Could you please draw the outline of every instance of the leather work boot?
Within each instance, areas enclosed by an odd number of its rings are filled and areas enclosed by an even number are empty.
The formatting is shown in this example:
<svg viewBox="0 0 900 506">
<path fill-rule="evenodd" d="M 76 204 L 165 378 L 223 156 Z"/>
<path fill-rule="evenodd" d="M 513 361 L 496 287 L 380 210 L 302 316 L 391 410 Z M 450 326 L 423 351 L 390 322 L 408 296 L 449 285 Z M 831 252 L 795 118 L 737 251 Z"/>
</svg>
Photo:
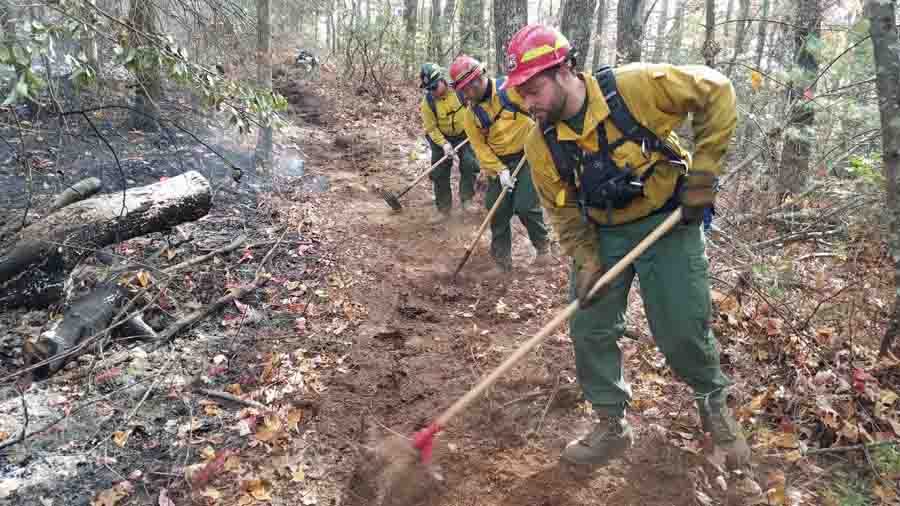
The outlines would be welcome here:
<svg viewBox="0 0 900 506">
<path fill-rule="evenodd" d="M 596 415 L 591 432 L 579 439 L 574 440 L 568 444 L 561 454 L 561 460 L 569 464 L 598 466 L 604 465 L 609 461 L 623 455 L 633 444 L 633 430 L 624 417 L 619 417 Z"/>
<path fill-rule="evenodd" d="M 553 263 L 553 259 L 549 252 L 549 246 L 545 246 L 541 248 L 536 248 L 536 255 L 532 263 L 533 266 L 537 267 L 541 267 L 550 265 Z"/>
<path fill-rule="evenodd" d="M 711 434 L 715 446 L 726 454 L 726 467 L 730 470 L 742 469 L 750 464 L 750 450 L 745 438 L 737 422 L 732 416 L 726 402 L 725 396 L 713 394 L 707 397 L 697 398 L 697 403 L 702 425 L 703 431 Z"/>
<path fill-rule="evenodd" d="M 512 259 L 508 257 L 506 258 L 498 258 L 494 257 L 495 264 L 493 270 L 495 274 L 501 275 L 510 273 L 512 270 Z"/>
</svg>

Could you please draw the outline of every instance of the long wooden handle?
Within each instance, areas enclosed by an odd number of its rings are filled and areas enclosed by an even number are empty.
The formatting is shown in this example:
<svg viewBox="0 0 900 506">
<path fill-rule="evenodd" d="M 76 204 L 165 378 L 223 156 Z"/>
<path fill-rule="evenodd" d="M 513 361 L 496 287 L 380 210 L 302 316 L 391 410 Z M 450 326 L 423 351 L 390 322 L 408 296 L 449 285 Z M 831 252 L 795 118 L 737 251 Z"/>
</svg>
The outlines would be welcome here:
<svg viewBox="0 0 900 506">
<path fill-rule="evenodd" d="M 422 174 L 417 177 L 410 185 L 399 194 L 397 196 L 398 199 L 404 195 L 423 179 L 430 174 L 440 165 L 446 160 L 449 155 L 445 154 L 443 157 L 436 162 L 426 171 Z M 469 142 L 469 138 L 467 138 L 455 147 L 452 152 L 455 154 L 459 149 Z"/>
<path fill-rule="evenodd" d="M 459 273 L 471 254 L 478 241 L 497 212 L 499 208 L 509 191 L 508 189 L 504 188 L 493 205 L 485 219 L 478 229 L 474 238 L 467 247 L 466 252 L 454 272 L 454 276 Z M 512 173 L 512 177 L 515 178 L 524 164 L 526 159 L 524 154 Z"/>
<path fill-rule="evenodd" d="M 456 415 L 477 399 L 479 395 L 491 386 L 523 357 L 571 317 L 579 307 L 579 303 L 576 299 L 548 323 L 535 335 L 522 345 L 499 366 L 437 418 L 435 422 L 438 427 L 444 427 Z M 682 219 L 682 210 L 680 206 L 649 234 L 637 246 L 618 262 L 597 281 L 589 293 L 591 295 L 616 277 L 640 255 Z"/>
</svg>

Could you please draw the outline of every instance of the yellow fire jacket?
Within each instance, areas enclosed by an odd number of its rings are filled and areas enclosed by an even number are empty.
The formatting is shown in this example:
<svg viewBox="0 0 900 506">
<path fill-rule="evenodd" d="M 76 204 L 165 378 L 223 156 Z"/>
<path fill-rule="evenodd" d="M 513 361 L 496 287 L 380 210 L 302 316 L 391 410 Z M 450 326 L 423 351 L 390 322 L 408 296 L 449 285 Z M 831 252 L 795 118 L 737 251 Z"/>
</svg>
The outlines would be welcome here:
<svg viewBox="0 0 900 506">
<path fill-rule="evenodd" d="M 721 175 L 723 160 L 737 121 L 735 94 L 732 84 L 724 75 L 706 66 L 677 66 L 666 64 L 634 63 L 614 69 L 618 90 L 635 119 L 673 147 L 685 160 L 692 171 L 702 171 Z M 563 251 L 574 258 L 578 267 L 595 258 L 595 227 L 584 221 L 576 200 L 576 188 L 561 178 L 541 130 L 535 127 L 530 132 L 524 149 L 532 171 L 534 184 Z M 628 167 L 639 177 L 655 165 L 653 172 L 644 182 L 644 192 L 622 209 L 614 209 L 610 217 L 605 210 L 590 208 L 589 213 L 591 218 L 599 224 L 616 225 L 638 220 L 661 208 L 674 193 L 677 180 L 685 168 L 670 163 L 663 153 L 651 151 L 645 156 L 639 144 L 627 141 L 612 153 L 612 159 L 619 168 Z M 555 125 L 558 139 L 562 141 L 573 140 L 583 149 L 590 152 L 598 152 L 596 127 L 604 127 L 610 145 L 623 136 L 609 117 L 609 108 L 596 79 L 587 72 L 579 76 L 585 82 L 588 105 L 581 134 L 577 134 L 563 121 Z M 693 129 L 695 136 L 695 149 L 692 157 L 679 144 L 674 129 L 685 120 L 689 113 L 693 113 Z"/>
<path fill-rule="evenodd" d="M 488 90 L 478 106 L 483 107 L 488 116 L 494 120 L 493 124 L 487 133 L 483 130 L 483 126 L 472 110 L 473 104 L 468 106 L 465 117 L 465 130 L 482 169 L 495 176 L 505 169 L 513 171 L 514 167 L 506 167 L 499 157 L 519 153 L 523 150 L 524 144 L 534 123 L 530 117 L 523 112 L 515 112 L 503 108 L 496 87 L 496 80 L 488 79 Z M 513 90 L 509 90 L 508 95 L 510 101 L 524 111 L 524 107 L 521 97 Z"/>
<path fill-rule="evenodd" d="M 446 136 L 457 137 L 461 136 L 465 133 L 464 126 L 464 119 L 466 112 L 465 106 L 461 103 L 458 96 L 449 88 L 442 98 L 435 97 L 436 116 L 428 104 L 427 97 L 423 97 L 420 104 L 420 112 L 426 134 L 432 141 L 441 146 L 447 143 Z"/>
</svg>

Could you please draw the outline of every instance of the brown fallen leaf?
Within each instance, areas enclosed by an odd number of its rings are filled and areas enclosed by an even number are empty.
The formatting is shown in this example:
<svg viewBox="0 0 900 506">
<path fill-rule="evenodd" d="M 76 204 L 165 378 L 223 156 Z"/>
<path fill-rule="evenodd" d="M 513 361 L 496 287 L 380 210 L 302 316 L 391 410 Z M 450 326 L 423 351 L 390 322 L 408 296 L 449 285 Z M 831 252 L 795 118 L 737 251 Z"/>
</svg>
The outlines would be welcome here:
<svg viewBox="0 0 900 506">
<path fill-rule="evenodd" d="M 199 494 L 202 496 L 213 500 L 217 500 L 222 497 L 222 493 L 215 489 L 211 487 L 207 487 Z"/>
<path fill-rule="evenodd" d="M 794 449 L 799 446 L 799 442 L 798 437 L 796 433 L 789 433 L 785 432 L 780 434 L 773 439 L 773 443 L 777 446 L 781 448 L 790 449 Z"/>
<path fill-rule="evenodd" d="M 236 383 L 232 383 L 225 387 L 225 391 L 232 394 L 232 395 L 239 396 L 243 395 L 240 384 Z"/>
<path fill-rule="evenodd" d="M 0 442 L 1 442 L 9 438 L 10 434 L 9 433 L 4 431 L 0 431 Z"/>
<path fill-rule="evenodd" d="M 297 432 L 298 430 L 298 424 L 302 421 L 303 417 L 303 410 L 299 408 L 290 411 L 287 416 L 287 425 L 288 429 Z"/>
<path fill-rule="evenodd" d="M 272 499 L 270 493 L 271 485 L 265 480 L 256 479 L 245 482 L 246 488 L 250 495 L 255 499 L 261 501 L 269 501 Z"/>
<path fill-rule="evenodd" d="M 202 449 L 200 453 L 204 460 L 207 461 L 214 459 L 216 457 L 216 453 L 215 449 L 211 446 L 208 445 Z"/>
<path fill-rule="evenodd" d="M 115 443 L 118 447 L 123 448 L 126 444 L 130 434 L 130 431 L 117 431 L 113 433 L 113 439 Z"/>
<path fill-rule="evenodd" d="M 133 489 L 133 487 L 129 481 L 124 481 L 118 483 L 111 488 L 100 492 L 96 498 L 91 502 L 91 506 L 116 506 L 121 500 L 129 495 Z"/>
<path fill-rule="evenodd" d="M 240 461 L 239 457 L 235 455 L 232 455 L 228 457 L 227 456 L 224 466 L 225 471 L 229 471 L 229 472 L 238 470 L 240 466 Z"/>
<path fill-rule="evenodd" d="M 263 442 L 272 442 L 280 438 L 283 433 L 282 428 L 283 430 L 282 422 L 277 417 L 271 416 L 266 416 L 264 422 L 255 435 L 256 439 Z"/>
</svg>

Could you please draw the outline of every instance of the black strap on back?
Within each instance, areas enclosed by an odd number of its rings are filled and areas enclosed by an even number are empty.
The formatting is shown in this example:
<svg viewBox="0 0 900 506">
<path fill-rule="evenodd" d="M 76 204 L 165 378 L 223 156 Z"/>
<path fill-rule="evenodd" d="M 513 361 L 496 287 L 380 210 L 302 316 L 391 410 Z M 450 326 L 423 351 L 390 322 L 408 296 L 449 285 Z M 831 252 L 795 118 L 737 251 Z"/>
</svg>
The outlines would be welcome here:
<svg viewBox="0 0 900 506">
<path fill-rule="evenodd" d="M 658 137 L 655 133 L 638 122 L 628 108 L 623 98 L 618 92 L 614 72 L 610 66 L 604 65 L 594 73 L 610 111 L 609 117 L 623 136 L 611 144 L 607 142 L 606 133 L 602 123 L 597 126 L 598 144 L 600 150 L 607 150 L 610 154 L 627 141 L 631 141 L 639 144 L 643 152 L 660 151 L 673 162 L 684 165 L 684 160 L 670 145 Z M 543 125 L 544 138 L 561 178 L 575 185 L 575 170 L 581 159 L 581 148 L 573 141 L 559 142 L 555 126 Z M 651 170 L 643 175 L 642 179 L 649 177 Z"/>
<path fill-rule="evenodd" d="M 672 147 L 657 136 L 654 132 L 637 121 L 628 108 L 623 97 L 619 93 L 617 89 L 615 74 L 610 66 L 605 65 L 596 70 L 595 75 L 610 111 L 609 116 L 617 128 L 622 132 L 623 136 L 609 146 L 611 152 L 626 142 L 631 141 L 640 145 L 643 152 L 658 151 L 666 155 L 670 160 L 683 163 L 683 159 Z"/>
<path fill-rule="evenodd" d="M 456 94 L 459 100 L 460 106 L 456 109 L 450 112 L 449 115 L 451 119 L 451 130 L 455 130 L 455 114 L 460 110 L 465 107 L 465 99 L 464 94 L 460 91 L 455 91 Z M 430 91 L 426 93 L 426 101 L 434 115 L 437 121 L 437 116 L 436 103 L 435 98 Z"/>
<path fill-rule="evenodd" d="M 514 113 L 519 113 L 523 111 L 514 103 L 510 100 L 507 91 L 500 89 L 506 78 L 502 77 L 495 79 L 495 85 L 497 90 L 497 94 L 501 104 L 501 107 L 492 119 L 485 109 L 479 104 L 474 104 L 472 109 L 479 121 L 482 130 L 486 131 L 490 129 L 498 118 L 504 109 L 508 110 Z"/>
</svg>

